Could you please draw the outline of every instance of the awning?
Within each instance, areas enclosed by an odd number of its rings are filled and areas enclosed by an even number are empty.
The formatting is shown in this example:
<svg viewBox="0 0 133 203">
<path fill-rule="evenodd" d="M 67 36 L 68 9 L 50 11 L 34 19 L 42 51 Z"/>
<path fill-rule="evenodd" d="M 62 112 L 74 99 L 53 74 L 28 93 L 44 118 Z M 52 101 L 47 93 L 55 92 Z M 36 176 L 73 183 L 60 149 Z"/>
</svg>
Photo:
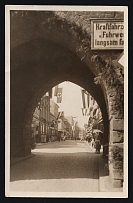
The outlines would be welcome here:
<svg viewBox="0 0 133 203">
<path fill-rule="evenodd" d="M 97 129 L 93 129 L 93 133 L 95 133 L 99 132 L 103 133 L 101 130 Z"/>
</svg>

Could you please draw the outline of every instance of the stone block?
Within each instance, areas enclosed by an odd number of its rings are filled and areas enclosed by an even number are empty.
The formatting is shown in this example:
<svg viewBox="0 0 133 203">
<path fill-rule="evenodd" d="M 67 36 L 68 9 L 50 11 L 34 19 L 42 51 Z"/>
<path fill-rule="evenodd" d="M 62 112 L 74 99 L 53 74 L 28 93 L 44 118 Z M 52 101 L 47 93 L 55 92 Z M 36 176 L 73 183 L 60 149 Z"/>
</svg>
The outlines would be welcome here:
<svg viewBox="0 0 133 203">
<path fill-rule="evenodd" d="M 78 21 L 79 17 L 78 15 L 75 15 L 73 21 L 76 23 Z"/>
<path fill-rule="evenodd" d="M 113 106 L 112 105 L 112 110 L 110 111 L 110 115 L 111 115 L 115 117 L 115 116 L 117 113 Z"/>
<path fill-rule="evenodd" d="M 121 132 L 115 131 L 111 131 L 110 134 L 110 139 L 111 143 L 119 143 L 123 142 L 123 133 Z"/>
<path fill-rule="evenodd" d="M 113 164 L 113 168 L 116 169 L 122 169 L 123 167 L 123 162 L 121 161 L 115 161 Z"/>
<path fill-rule="evenodd" d="M 122 119 L 123 117 L 124 116 L 120 113 L 118 111 L 116 115 L 115 113 L 115 119 Z"/>
<path fill-rule="evenodd" d="M 115 169 L 113 170 L 114 180 L 123 180 L 123 170 L 121 169 Z"/>
<path fill-rule="evenodd" d="M 122 186 L 122 181 L 120 180 L 113 180 L 113 181 L 112 185 L 113 183 L 113 188 L 121 188 Z"/>
<path fill-rule="evenodd" d="M 105 15 L 105 18 L 113 18 L 114 17 L 114 13 L 110 13 L 109 15 L 109 13 Z"/>
<path fill-rule="evenodd" d="M 114 106 L 115 102 L 114 102 L 110 99 L 112 101 L 109 102 L 109 106 Z"/>
<path fill-rule="evenodd" d="M 90 33 L 90 28 L 87 28 L 86 31 L 88 33 Z"/>
<path fill-rule="evenodd" d="M 64 17 L 67 19 L 69 19 L 72 14 L 70 13 L 72 12 L 67 12 L 66 16 Z"/>
<path fill-rule="evenodd" d="M 87 28 L 91 26 L 87 24 L 89 23 L 85 22 L 84 23 L 83 29 L 87 29 Z"/>
<path fill-rule="evenodd" d="M 81 25 L 79 26 L 84 26 L 84 22 L 83 24 L 84 20 L 80 18 L 77 20 L 77 24 Z"/>
<path fill-rule="evenodd" d="M 114 96 L 113 96 L 109 98 L 109 101 L 116 101 L 116 97 Z"/>
<path fill-rule="evenodd" d="M 82 19 L 80 19 L 80 25 L 82 22 L 82 27 L 83 29 L 87 28 L 87 24 L 88 25 L 86 21 Z"/>
<path fill-rule="evenodd" d="M 77 13 L 82 16 L 83 15 L 85 15 L 85 11 L 81 11 Z"/>
<path fill-rule="evenodd" d="M 113 111 L 113 106 L 109 105 L 109 110 L 111 114 L 111 111 Z"/>
<path fill-rule="evenodd" d="M 120 18 L 118 19 L 123 19 L 124 17 L 124 12 L 116 12 L 115 18 L 117 19 Z"/>
<path fill-rule="evenodd" d="M 124 129 L 124 120 L 122 119 L 112 119 L 110 123 L 110 129 L 116 131 L 123 131 Z"/>
</svg>

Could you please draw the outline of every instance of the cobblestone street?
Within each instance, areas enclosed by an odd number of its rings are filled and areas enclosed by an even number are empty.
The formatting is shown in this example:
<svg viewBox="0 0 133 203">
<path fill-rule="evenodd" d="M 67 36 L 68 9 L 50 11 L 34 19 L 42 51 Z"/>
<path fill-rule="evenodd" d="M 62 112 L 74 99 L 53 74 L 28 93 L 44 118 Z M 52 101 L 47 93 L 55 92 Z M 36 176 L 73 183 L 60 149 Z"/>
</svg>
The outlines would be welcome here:
<svg viewBox="0 0 133 203">
<path fill-rule="evenodd" d="M 85 142 L 70 140 L 66 140 L 65 142 L 61 141 L 62 142 L 54 142 L 46 144 L 47 143 L 41 143 L 37 145 L 36 149 L 32 150 L 32 152 L 35 156 L 29 159 L 22 161 L 11 166 L 10 187 L 10 191 L 29 192 L 88 192 L 99 192 L 99 154 L 95 154 L 94 149 L 91 149 L 90 145 Z"/>
</svg>

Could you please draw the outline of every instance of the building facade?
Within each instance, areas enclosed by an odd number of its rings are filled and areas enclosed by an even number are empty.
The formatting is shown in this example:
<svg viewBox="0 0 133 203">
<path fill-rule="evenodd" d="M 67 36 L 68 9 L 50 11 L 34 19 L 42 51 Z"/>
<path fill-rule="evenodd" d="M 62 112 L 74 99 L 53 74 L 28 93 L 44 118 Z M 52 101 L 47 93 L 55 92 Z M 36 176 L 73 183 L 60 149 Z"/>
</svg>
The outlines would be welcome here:
<svg viewBox="0 0 133 203">
<path fill-rule="evenodd" d="M 46 142 L 46 135 L 47 137 L 50 133 L 50 97 L 45 94 L 41 99 L 37 106 L 33 115 L 32 126 L 33 131 L 34 129 L 34 137 L 37 143 L 40 142 Z"/>
<path fill-rule="evenodd" d="M 50 133 L 51 141 L 55 141 L 57 139 L 58 131 L 58 121 L 57 123 L 58 110 L 59 106 L 51 99 L 50 100 Z"/>
</svg>

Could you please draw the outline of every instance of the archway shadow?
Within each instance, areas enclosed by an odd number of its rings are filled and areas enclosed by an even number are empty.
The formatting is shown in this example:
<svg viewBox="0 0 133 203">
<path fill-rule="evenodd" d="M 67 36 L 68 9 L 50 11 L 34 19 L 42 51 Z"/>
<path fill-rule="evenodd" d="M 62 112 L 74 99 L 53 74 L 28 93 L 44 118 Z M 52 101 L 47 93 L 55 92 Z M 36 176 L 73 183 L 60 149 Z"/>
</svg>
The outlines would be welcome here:
<svg viewBox="0 0 133 203">
<path fill-rule="evenodd" d="M 53 150 L 50 145 L 46 148 L 40 148 L 34 152 L 33 152 L 36 156 L 28 160 L 21 162 L 18 163 L 12 166 L 11 167 L 11 173 L 10 180 L 11 182 L 15 181 L 26 180 L 33 180 L 54 179 L 98 179 L 99 177 L 99 167 L 100 161 L 102 158 L 102 154 L 95 154 L 94 150 L 89 152 L 82 147 L 84 146 L 72 147 L 68 147 L 69 143 L 63 148 L 60 143 L 59 147 L 53 147 Z M 102 175 L 103 176 L 107 176 L 107 170 L 104 169 Z M 73 140 L 73 144 L 74 146 L 74 142 Z"/>
</svg>

